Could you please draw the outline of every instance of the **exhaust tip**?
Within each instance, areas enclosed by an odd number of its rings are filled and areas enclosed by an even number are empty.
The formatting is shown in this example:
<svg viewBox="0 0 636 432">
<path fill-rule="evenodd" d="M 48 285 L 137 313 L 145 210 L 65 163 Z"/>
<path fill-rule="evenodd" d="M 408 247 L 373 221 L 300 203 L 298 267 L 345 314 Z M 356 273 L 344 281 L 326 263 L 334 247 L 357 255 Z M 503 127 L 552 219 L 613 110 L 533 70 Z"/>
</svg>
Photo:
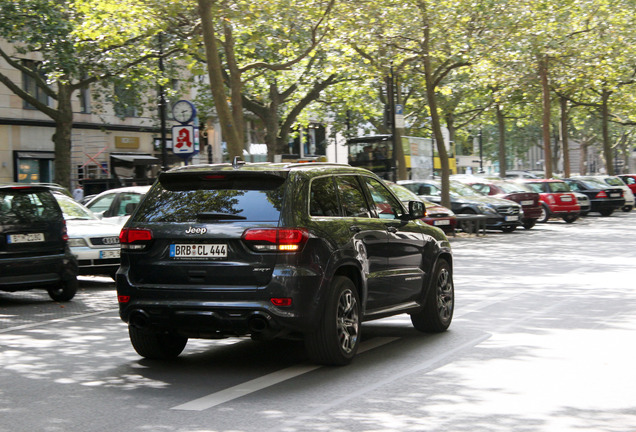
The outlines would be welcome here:
<svg viewBox="0 0 636 432">
<path fill-rule="evenodd" d="M 251 332 L 256 333 L 260 333 L 268 330 L 269 326 L 269 321 L 271 317 L 259 314 L 253 314 L 248 320 L 248 327 Z"/>
<path fill-rule="evenodd" d="M 129 320 L 129 324 L 134 327 L 140 329 L 148 327 L 150 319 L 148 315 L 145 311 L 141 310 L 136 310 L 131 313 Z"/>
</svg>

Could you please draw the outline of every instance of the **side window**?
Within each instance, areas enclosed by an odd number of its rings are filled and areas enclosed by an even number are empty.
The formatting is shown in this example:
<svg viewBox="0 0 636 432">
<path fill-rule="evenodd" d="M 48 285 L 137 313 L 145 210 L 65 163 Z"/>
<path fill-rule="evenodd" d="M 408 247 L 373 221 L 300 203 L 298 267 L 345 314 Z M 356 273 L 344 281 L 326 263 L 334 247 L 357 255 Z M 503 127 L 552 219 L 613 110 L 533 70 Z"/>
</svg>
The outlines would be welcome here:
<svg viewBox="0 0 636 432">
<path fill-rule="evenodd" d="M 321 177 L 313 180 L 311 184 L 310 199 L 310 216 L 339 216 L 340 214 L 337 195 L 334 181 L 332 177 Z"/>
<path fill-rule="evenodd" d="M 88 207 L 94 212 L 97 213 L 103 213 L 109 209 L 116 195 L 114 194 L 109 194 L 97 200 Z"/>
<path fill-rule="evenodd" d="M 490 187 L 488 185 L 482 184 L 476 184 L 472 185 L 472 188 L 481 193 L 487 195 L 489 195 L 490 191 Z"/>
<path fill-rule="evenodd" d="M 337 187 L 345 218 L 346 217 L 365 217 L 370 218 L 371 214 L 362 190 L 356 176 L 341 176 L 336 178 Z"/>
<path fill-rule="evenodd" d="M 568 182 L 569 187 L 574 191 L 580 191 L 581 189 L 579 185 L 577 183 L 573 182 Z"/>
<path fill-rule="evenodd" d="M 121 194 L 121 196 L 118 208 L 117 215 L 118 216 L 130 215 L 134 210 L 141 200 L 142 195 L 134 193 L 128 193 L 126 194 Z"/>
<path fill-rule="evenodd" d="M 376 212 L 381 219 L 397 219 L 403 212 L 401 205 L 393 195 L 377 180 L 369 177 L 365 177 L 364 180 L 366 183 L 372 198 L 374 207 Z"/>
</svg>

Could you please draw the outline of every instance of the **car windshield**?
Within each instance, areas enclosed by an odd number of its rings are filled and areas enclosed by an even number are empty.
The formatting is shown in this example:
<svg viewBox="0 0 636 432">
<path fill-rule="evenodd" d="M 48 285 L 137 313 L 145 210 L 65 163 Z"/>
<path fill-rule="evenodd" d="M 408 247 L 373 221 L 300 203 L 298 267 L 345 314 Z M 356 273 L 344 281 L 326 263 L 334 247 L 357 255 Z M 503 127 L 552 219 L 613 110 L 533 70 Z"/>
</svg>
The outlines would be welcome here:
<svg viewBox="0 0 636 432">
<path fill-rule="evenodd" d="M 618 178 L 616 177 L 606 177 L 605 180 L 606 183 L 612 186 L 621 186 L 621 188 L 624 184 L 624 182 Z"/>
<path fill-rule="evenodd" d="M 495 184 L 500 188 L 506 193 L 533 192 L 531 188 L 523 184 L 516 183 L 510 182 L 499 182 Z"/>
<path fill-rule="evenodd" d="M 160 181 L 150 190 L 134 217 L 134 221 L 157 222 L 179 222 L 235 220 L 272 222 L 279 221 L 284 192 L 285 179 L 280 177 L 251 175 L 246 177 L 222 174 L 194 178 L 184 175 L 160 176 Z"/>
<path fill-rule="evenodd" d="M 592 189 L 605 189 L 608 185 L 603 183 L 601 180 L 593 179 L 585 179 L 581 181 L 589 188 Z"/>
<path fill-rule="evenodd" d="M 565 182 L 559 182 L 561 181 L 557 182 L 550 182 L 548 183 L 549 187 L 550 192 L 571 192 L 570 188 L 569 187 Z"/>
<path fill-rule="evenodd" d="M 60 193 L 54 193 L 56 199 L 61 208 L 64 215 L 65 220 L 98 220 L 100 219 L 96 216 L 89 210 L 69 197 Z"/>
<path fill-rule="evenodd" d="M 455 196 L 468 197 L 483 197 L 484 195 L 476 191 L 469 186 L 456 182 L 451 182 L 450 189 L 450 194 Z"/>
</svg>

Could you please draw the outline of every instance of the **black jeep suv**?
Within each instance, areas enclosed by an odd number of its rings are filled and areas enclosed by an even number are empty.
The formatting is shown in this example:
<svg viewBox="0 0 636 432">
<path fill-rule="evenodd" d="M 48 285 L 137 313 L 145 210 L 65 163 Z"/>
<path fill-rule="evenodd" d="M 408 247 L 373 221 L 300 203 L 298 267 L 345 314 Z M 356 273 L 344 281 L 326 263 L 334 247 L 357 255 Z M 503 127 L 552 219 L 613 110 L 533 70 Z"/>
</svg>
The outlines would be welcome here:
<svg viewBox="0 0 636 432">
<path fill-rule="evenodd" d="M 121 231 L 121 264 L 116 279 L 121 318 L 128 323 L 130 340 L 137 353 L 148 358 L 169 358 L 179 356 L 189 338 L 216 338 L 248 335 L 256 339 L 303 337 L 310 358 L 317 363 L 336 365 L 350 363 L 360 344 L 361 322 L 408 312 L 415 327 L 424 332 L 441 332 L 450 326 L 454 305 L 451 249 L 444 232 L 421 221 L 425 210 L 422 201 L 410 201 L 407 209 L 376 175 L 364 169 L 328 163 L 285 164 L 234 164 L 184 166 L 162 173 Z"/>
<path fill-rule="evenodd" d="M 62 212 L 56 200 L 47 186 L 15 185 L 0 185 L 0 291 L 7 291 L 11 292 L 42 288 L 46 289 L 54 301 L 67 301 L 73 298 L 77 290 L 78 284 L 77 278 L 78 270 L 77 262 L 71 253 L 67 244 L 68 237 Z"/>
</svg>

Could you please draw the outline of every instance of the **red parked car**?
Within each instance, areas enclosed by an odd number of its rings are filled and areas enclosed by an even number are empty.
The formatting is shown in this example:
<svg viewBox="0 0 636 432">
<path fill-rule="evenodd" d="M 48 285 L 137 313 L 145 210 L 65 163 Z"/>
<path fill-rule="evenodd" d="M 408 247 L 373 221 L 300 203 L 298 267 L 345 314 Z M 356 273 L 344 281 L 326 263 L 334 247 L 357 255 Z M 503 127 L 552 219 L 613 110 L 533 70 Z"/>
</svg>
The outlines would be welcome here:
<svg viewBox="0 0 636 432">
<path fill-rule="evenodd" d="M 531 229 L 542 215 L 542 208 L 539 194 L 523 184 L 511 181 L 483 179 L 472 179 L 463 181 L 474 189 L 481 193 L 499 198 L 511 200 L 517 202 L 522 206 L 523 214 L 521 219 L 522 225 L 525 229 Z"/>
<path fill-rule="evenodd" d="M 567 223 L 571 223 L 578 219 L 581 210 L 575 195 L 564 181 L 553 179 L 529 179 L 518 181 L 526 185 L 539 194 L 542 206 L 542 214 L 537 222 L 546 222 L 552 217 L 562 218 Z"/>
</svg>

